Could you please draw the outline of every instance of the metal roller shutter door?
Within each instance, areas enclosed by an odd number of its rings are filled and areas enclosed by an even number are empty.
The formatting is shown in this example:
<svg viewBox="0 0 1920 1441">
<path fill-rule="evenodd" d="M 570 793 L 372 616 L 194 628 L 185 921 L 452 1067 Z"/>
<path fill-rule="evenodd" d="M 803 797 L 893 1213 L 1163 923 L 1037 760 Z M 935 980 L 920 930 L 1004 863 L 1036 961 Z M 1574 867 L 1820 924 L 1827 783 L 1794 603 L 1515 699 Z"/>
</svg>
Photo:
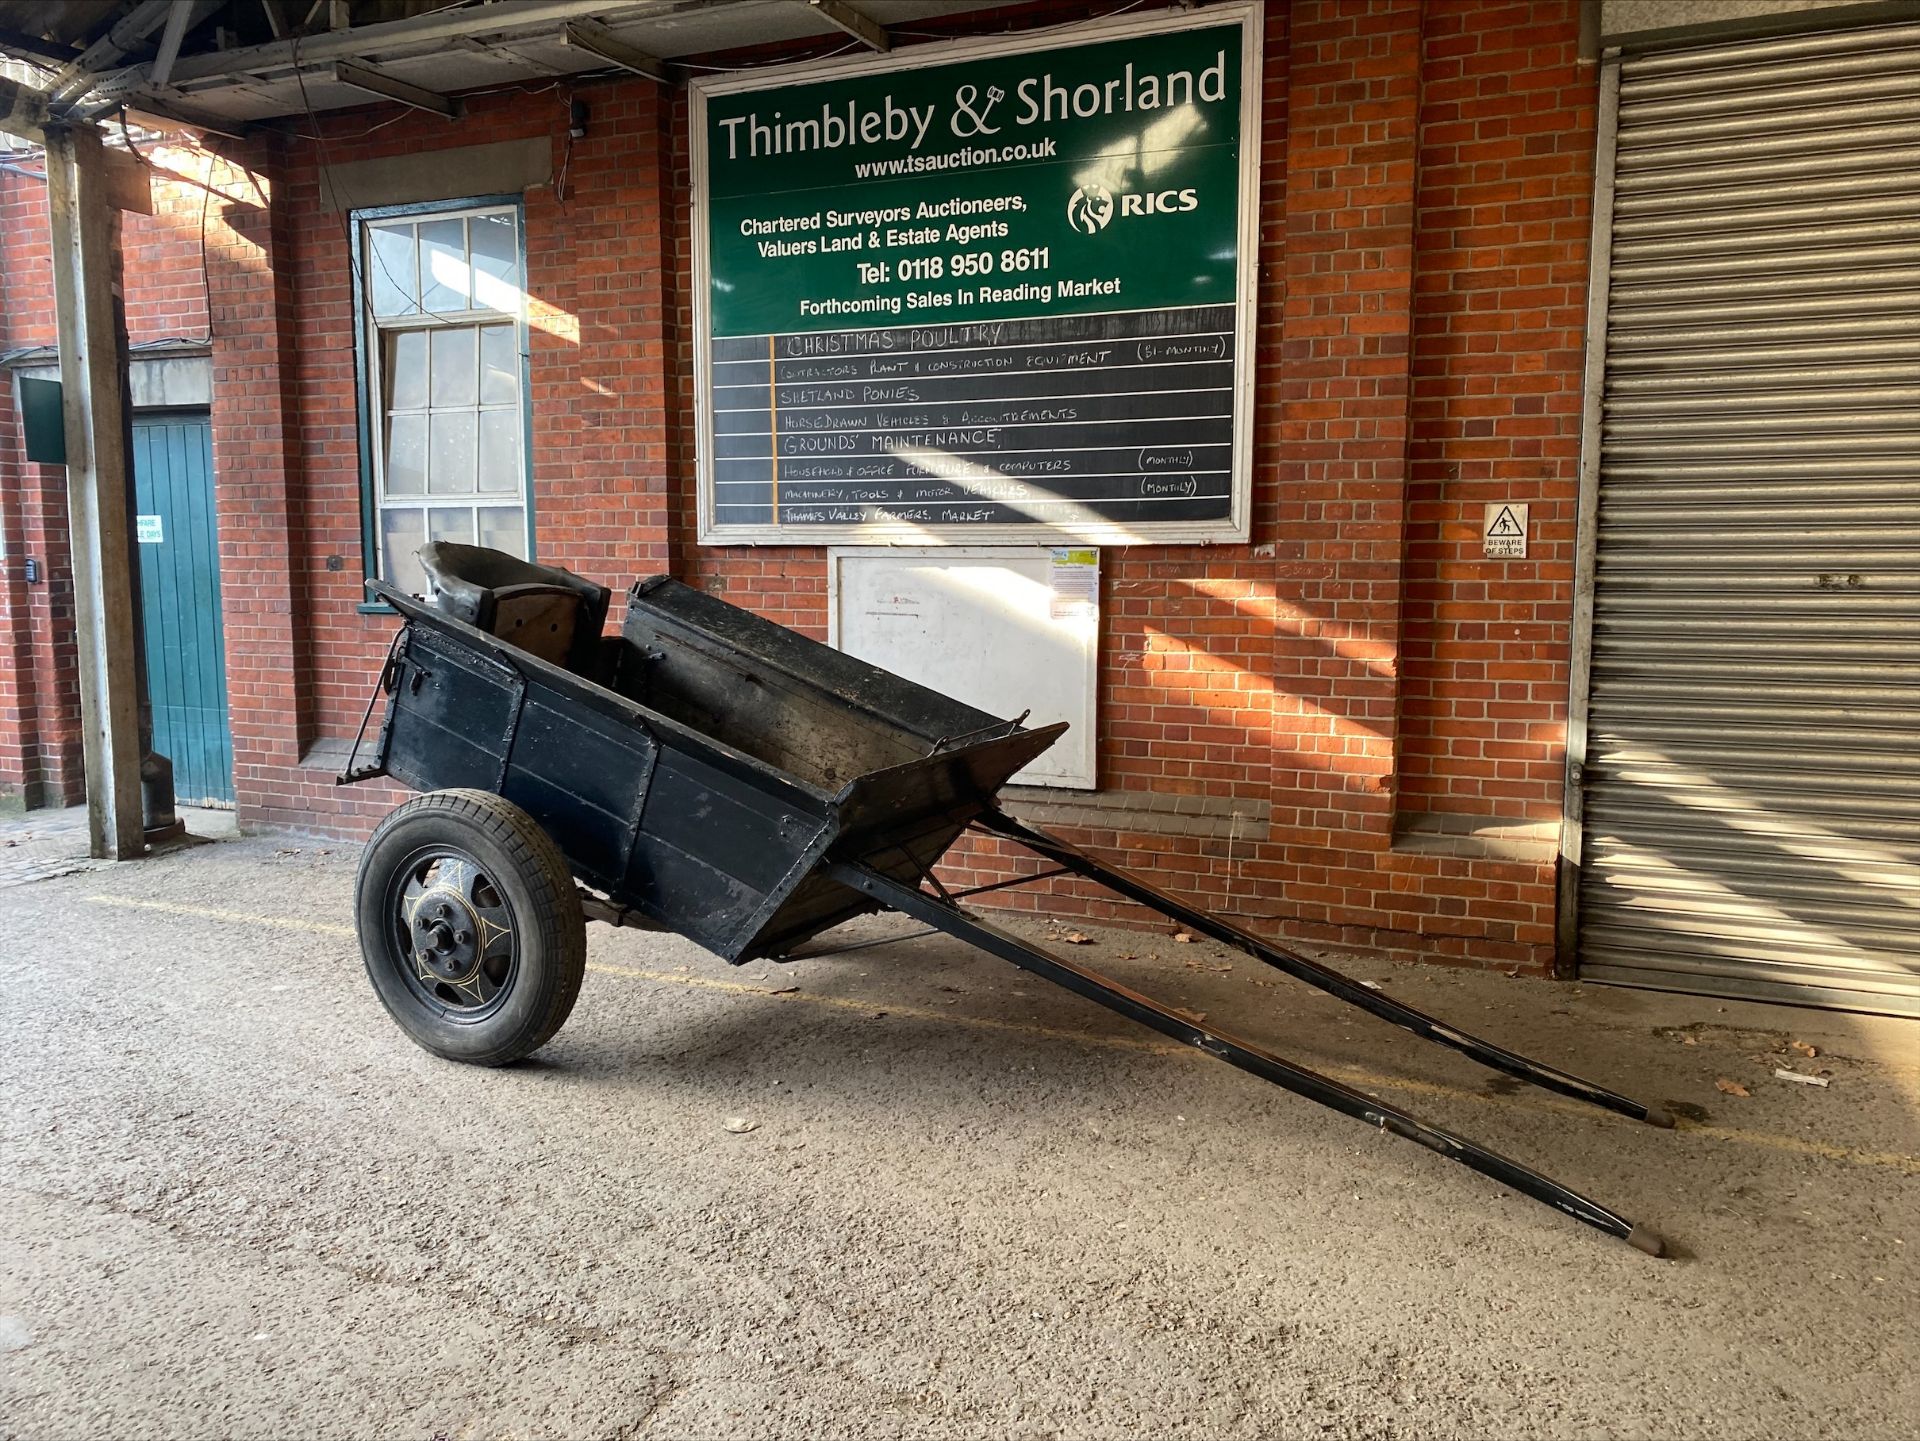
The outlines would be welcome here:
<svg viewBox="0 0 1920 1441">
<path fill-rule="evenodd" d="M 1899 24 L 1630 57 L 1619 68 L 1585 761 L 1582 767 L 1578 942 L 1584 977 L 1651 987 L 1920 1015 L 1920 24 Z"/>
</svg>

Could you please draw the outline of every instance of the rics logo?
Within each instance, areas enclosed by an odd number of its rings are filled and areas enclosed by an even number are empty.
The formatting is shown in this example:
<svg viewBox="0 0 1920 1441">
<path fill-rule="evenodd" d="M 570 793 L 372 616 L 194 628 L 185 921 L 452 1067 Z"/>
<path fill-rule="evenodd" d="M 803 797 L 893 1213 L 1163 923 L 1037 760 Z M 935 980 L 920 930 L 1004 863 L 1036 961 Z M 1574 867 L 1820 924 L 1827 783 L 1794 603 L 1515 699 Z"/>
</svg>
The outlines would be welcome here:
<svg viewBox="0 0 1920 1441">
<path fill-rule="evenodd" d="M 1114 213 L 1114 199 L 1104 186 L 1088 185 L 1076 189 L 1070 198 L 1067 207 L 1067 216 L 1070 226 L 1081 233 L 1089 235 L 1096 234 L 1110 222 Z"/>
</svg>

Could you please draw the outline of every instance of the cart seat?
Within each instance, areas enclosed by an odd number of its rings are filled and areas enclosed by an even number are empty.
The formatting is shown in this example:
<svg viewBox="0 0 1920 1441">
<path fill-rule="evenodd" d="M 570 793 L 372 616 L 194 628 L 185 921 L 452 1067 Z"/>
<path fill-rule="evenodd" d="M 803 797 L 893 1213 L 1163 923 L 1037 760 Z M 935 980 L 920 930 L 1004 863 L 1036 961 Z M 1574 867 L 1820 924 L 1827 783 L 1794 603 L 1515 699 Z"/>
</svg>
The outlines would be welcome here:
<svg viewBox="0 0 1920 1441">
<path fill-rule="evenodd" d="M 611 591 L 561 567 L 537 565 L 495 550 L 448 542 L 433 542 L 422 547 L 417 554 L 428 580 L 428 599 L 437 609 L 549 662 L 592 679 Z"/>
</svg>

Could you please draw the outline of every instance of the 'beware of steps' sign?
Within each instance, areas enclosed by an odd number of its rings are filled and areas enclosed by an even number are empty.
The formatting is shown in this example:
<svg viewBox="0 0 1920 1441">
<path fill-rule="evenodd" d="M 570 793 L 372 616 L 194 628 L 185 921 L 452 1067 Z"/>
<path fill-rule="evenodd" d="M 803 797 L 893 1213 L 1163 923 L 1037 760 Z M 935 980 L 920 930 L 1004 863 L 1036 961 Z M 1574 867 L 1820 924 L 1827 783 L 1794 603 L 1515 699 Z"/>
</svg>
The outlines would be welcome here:
<svg viewBox="0 0 1920 1441">
<path fill-rule="evenodd" d="M 1529 505 L 1525 503 L 1490 503 L 1485 506 L 1483 530 L 1483 553 L 1486 558 L 1523 559 L 1527 557 Z"/>
</svg>

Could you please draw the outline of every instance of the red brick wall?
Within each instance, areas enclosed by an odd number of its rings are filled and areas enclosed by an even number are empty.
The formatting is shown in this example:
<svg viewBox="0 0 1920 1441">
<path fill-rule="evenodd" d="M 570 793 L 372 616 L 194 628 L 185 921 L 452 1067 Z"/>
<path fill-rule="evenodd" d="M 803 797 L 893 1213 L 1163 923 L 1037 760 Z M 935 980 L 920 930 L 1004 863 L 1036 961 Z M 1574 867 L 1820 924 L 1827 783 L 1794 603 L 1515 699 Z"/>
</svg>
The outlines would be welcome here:
<svg viewBox="0 0 1920 1441">
<path fill-rule="evenodd" d="M 1557 819 L 1562 773 L 1596 95 L 1593 69 L 1577 62 L 1577 20 L 1555 6 L 1458 4 L 1433 9 L 1427 23 L 1421 120 L 1407 607 L 1403 648 L 1402 803 L 1427 810 Z M 1486 502 L 1527 501 L 1533 534 L 1525 562 L 1483 560 L 1480 534 Z"/>
<path fill-rule="evenodd" d="M 1279 356 L 1283 448 L 1276 471 L 1289 571 L 1283 597 L 1288 613 L 1274 660 L 1275 685 L 1289 700 L 1282 753 L 1292 752 L 1276 782 L 1276 824 L 1309 847 L 1340 838 L 1342 849 L 1383 849 L 1391 830 L 1408 382 L 1408 337 L 1421 8 L 1417 0 L 1359 6 L 1324 1 L 1294 6 L 1285 232 L 1288 285 Z"/>
<path fill-rule="evenodd" d="M 1116 548 L 1104 550 L 1098 772 L 1103 789 L 1267 800 L 1273 784 L 1275 697 L 1270 671 L 1275 643 L 1275 566 L 1271 556 L 1280 528 L 1278 488 L 1264 480 L 1255 487 L 1252 540 L 1241 546 Z M 680 553 L 683 578 L 823 640 L 828 627 L 825 551 L 813 548 L 715 548 L 685 545 Z M 1287 132 L 1287 14 L 1277 6 L 1267 12 L 1263 95 L 1261 324 L 1266 345 L 1273 344 L 1287 280 L 1280 235 L 1268 221 L 1284 214 Z M 1180 873 L 1183 886 L 1219 904 L 1249 902 L 1248 877 L 1223 864 L 1223 847 L 1174 843 L 1162 835 L 1106 835 L 1106 844 L 1135 853 L 1153 852 L 1156 867 Z M 1264 377 L 1253 428 L 1257 475 L 1267 476 L 1280 454 L 1276 385 Z M 979 884 L 1012 875 L 1009 852 L 986 844 L 955 852 L 955 867 Z M 683 95 L 674 113 L 674 186 L 682 194 L 691 192 L 687 105 Z M 681 348 L 689 370 L 681 392 L 684 444 L 677 473 L 692 476 L 691 342 Z M 696 495 L 688 485 L 680 496 L 680 525 L 687 537 L 694 532 Z M 676 272 L 691 275 L 690 236 L 677 236 Z M 690 299 L 682 296 L 676 322 L 680 336 L 692 336 Z M 1029 7 L 1033 19 L 1043 23 L 1077 7 Z M 1076 892 L 1069 882 L 1053 883 L 1056 900 Z M 1011 892 L 998 899 L 1011 906 L 1032 903 Z"/>
<path fill-rule="evenodd" d="M 10 374 L 0 392 L 0 540 L 6 559 L 0 581 L 0 804 L 59 805 L 79 800 L 84 793 L 64 468 L 26 462 Z M 197 236 L 200 193 L 162 178 L 154 187 L 155 215 L 126 214 L 123 221 L 129 335 L 132 342 L 205 338 L 206 311 Z M 53 344 L 56 339 L 44 179 L 0 170 L 0 353 Z M 23 575 L 26 558 L 38 561 L 42 580 L 29 586 Z M 20 169 L 43 170 L 39 157 L 15 156 Z"/>
<path fill-rule="evenodd" d="M 1080 833 L 1088 842 L 1142 858 L 1211 905 L 1335 943 L 1543 969 L 1551 960 L 1552 865 L 1394 848 L 1397 829 L 1438 809 L 1513 822 L 1558 814 L 1565 658 L 1594 75 L 1574 60 L 1579 18 L 1572 4 L 1422 5 L 1416 0 L 1308 0 L 1267 10 L 1259 378 L 1255 420 L 1255 532 L 1248 548 L 1106 550 L 1100 752 L 1102 786 L 1123 792 L 1221 795 L 1271 802 L 1271 831 L 1255 844 L 1111 827 Z M 818 550 L 687 550 L 688 578 L 814 635 L 826 631 L 825 566 Z M 1479 502 L 1499 498 L 1534 504 L 1535 546 L 1527 563 L 1478 561 Z M 1121 912 L 1056 882 L 1047 906 L 1107 916 Z M 1003 879 L 1014 867 L 983 848 L 965 880 Z M 688 185 L 684 116 L 676 117 L 676 185 Z M 1440 146 L 1463 114 L 1475 133 Z"/>
<path fill-rule="evenodd" d="M 259 335 L 216 335 L 215 450 L 223 475 L 244 454 L 255 482 L 222 549 L 242 822 L 362 833 L 399 798 L 390 787 L 334 788 L 338 743 L 352 735 L 395 627 L 391 616 L 363 613 L 360 476 L 356 428 L 349 231 L 345 215 L 322 209 L 321 168 L 419 150 L 547 136 L 567 186 L 536 188 L 525 195 L 536 531 L 540 556 L 617 585 L 671 566 L 669 461 L 672 427 L 666 267 L 661 262 L 666 198 L 657 135 L 662 102 L 658 86 L 588 85 L 589 134 L 567 150 L 568 92 L 476 96 L 461 124 L 382 125 L 385 115 L 356 112 L 322 119 L 325 146 L 237 155 L 275 195 L 271 241 L 238 237 L 239 256 L 216 295 L 216 311 Z M 233 630 L 263 600 L 271 617 L 256 658 L 237 657 Z M 291 538 L 292 572 L 258 544 L 284 533 Z M 242 676 L 263 710 L 258 725 L 240 721 Z M 250 254 L 267 257 L 281 304 L 271 303 Z M 271 660 L 300 646 L 306 651 L 291 680 Z M 248 397 L 244 419 L 224 420 L 228 392 Z M 242 758 L 242 728 L 273 743 Z"/>
<path fill-rule="evenodd" d="M 34 632 L 47 628 L 44 619 L 36 623 L 33 601 L 47 589 L 29 587 L 24 580 L 24 561 L 45 549 L 44 535 L 33 533 L 35 497 L 44 488 L 37 475 L 30 475 L 24 455 L 11 377 L 0 388 L 0 554 L 6 558 L 0 565 L 0 803 L 38 805 L 46 800 L 47 774 L 41 747 L 40 709 L 43 703 L 33 648 Z M 37 223 L 44 230 L 45 194 L 44 184 L 0 170 L 0 351 L 16 348 L 14 314 L 31 306 L 35 275 L 19 254 L 23 239 Z"/>
<path fill-rule="evenodd" d="M 1100 778 L 1123 811 L 1076 837 L 1148 864 L 1182 891 L 1269 928 L 1330 943 L 1543 968 L 1551 956 L 1552 867 L 1407 844 L 1421 817 L 1442 811 L 1518 822 L 1557 815 L 1594 74 L 1574 61 L 1578 11 L 1563 0 L 1501 6 L 1388 0 L 1301 0 L 1266 11 L 1252 541 L 1243 547 L 1107 549 L 1101 680 Z M 826 632 L 826 561 L 820 548 L 701 548 L 695 542 L 686 98 L 638 80 L 474 97 L 460 126 L 373 110 L 323 118 L 326 163 L 527 136 L 547 136 L 568 184 L 527 193 L 536 506 L 540 554 L 616 583 L 662 568 L 817 637 Z M 320 760 L 354 728 L 393 622 L 360 614 L 359 488 L 346 221 L 320 208 L 320 147 L 236 154 L 273 198 L 268 216 L 217 197 L 207 224 L 215 290 L 216 440 L 243 820 L 359 832 L 393 800 L 381 787 L 336 793 Z M 1492 498 L 1533 503 L 1533 558 L 1497 564 L 1477 559 L 1479 506 Z M 1227 798 L 1258 820 L 1228 836 L 1187 835 L 1138 817 L 1167 797 Z M 589 135 L 566 151 L 566 101 L 576 92 L 590 104 Z M 1114 909 L 1065 887 L 1039 903 L 1103 916 Z M 967 859 L 979 880 L 1008 874 L 1006 858 L 983 851 Z"/>
</svg>

